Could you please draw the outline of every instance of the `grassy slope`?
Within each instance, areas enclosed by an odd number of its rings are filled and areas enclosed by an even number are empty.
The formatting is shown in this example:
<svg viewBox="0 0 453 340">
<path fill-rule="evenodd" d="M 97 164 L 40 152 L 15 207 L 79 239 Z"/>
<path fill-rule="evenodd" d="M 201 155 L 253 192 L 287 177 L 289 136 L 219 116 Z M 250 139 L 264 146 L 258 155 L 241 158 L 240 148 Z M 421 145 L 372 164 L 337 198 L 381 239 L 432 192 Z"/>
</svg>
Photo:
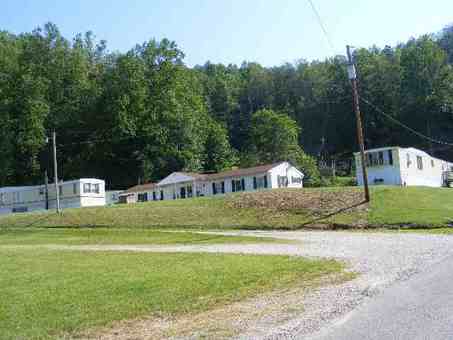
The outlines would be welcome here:
<svg viewBox="0 0 453 340">
<path fill-rule="evenodd" d="M 147 229 L 97 228 L 30 228 L 26 229 L 22 228 L 5 228 L 0 230 L 0 245 L 27 245 L 50 244 L 66 244 L 70 245 L 91 244 L 157 244 L 161 245 L 170 244 L 203 244 L 236 243 L 281 242 L 278 240 L 264 237 L 260 238 L 256 237 L 215 235 L 199 234 L 191 232 L 167 232 Z"/>
<path fill-rule="evenodd" d="M 263 193 L 240 194 L 226 197 L 205 198 L 171 201 L 140 203 L 132 205 L 120 205 L 112 207 L 73 209 L 65 210 L 61 216 L 51 213 L 18 214 L 0 217 L 0 226 L 20 227 L 37 226 L 56 226 L 63 227 L 98 226 L 131 228 L 138 227 L 215 229 L 216 228 L 252 228 L 256 229 L 277 228 L 292 228 L 303 227 L 308 221 L 313 221 L 317 224 L 354 224 L 358 221 L 375 226 L 400 225 L 414 225 L 434 227 L 446 226 L 453 217 L 453 189 L 443 188 L 401 187 L 372 187 L 372 202 L 369 208 L 340 213 L 321 220 L 315 220 L 320 216 L 324 217 L 333 211 L 349 206 L 348 199 L 342 201 L 341 193 L 349 192 L 357 194 L 359 188 L 333 188 L 290 190 L 274 190 L 265 194 L 267 198 L 260 207 L 260 202 L 234 208 L 231 202 L 249 201 Z M 286 205 L 290 206 L 298 196 L 302 202 L 295 208 L 285 208 Z M 277 208 L 271 206 L 275 200 L 279 200 Z M 333 205 L 335 209 L 324 209 L 326 205 Z M 311 197 L 304 203 L 303 197 Z"/>
<path fill-rule="evenodd" d="M 69 334 L 88 328 L 104 325 L 115 320 L 128 319 L 151 313 L 156 315 L 182 313 L 205 310 L 216 305 L 230 302 L 276 288 L 284 287 L 295 282 L 309 286 L 314 285 L 322 275 L 341 272 L 344 265 L 333 261 L 323 261 L 281 256 L 255 256 L 208 254 L 166 254 L 95 252 L 56 252 L 41 250 L 8 250 L 0 248 L 2 263 L 0 270 L 0 338 L 5 339 L 36 339 L 57 338 L 64 333 Z"/>
</svg>

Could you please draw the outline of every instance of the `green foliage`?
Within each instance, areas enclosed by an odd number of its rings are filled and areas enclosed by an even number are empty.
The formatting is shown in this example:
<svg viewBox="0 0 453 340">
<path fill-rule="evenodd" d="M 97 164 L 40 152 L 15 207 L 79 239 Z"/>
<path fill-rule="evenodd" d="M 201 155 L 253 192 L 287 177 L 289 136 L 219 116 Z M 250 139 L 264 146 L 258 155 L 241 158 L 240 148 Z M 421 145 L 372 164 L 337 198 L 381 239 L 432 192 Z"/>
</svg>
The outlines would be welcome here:
<svg viewBox="0 0 453 340">
<path fill-rule="evenodd" d="M 228 138 L 227 130 L 218 123 L 214 121 L 209 121 L 206 131 L 206 138 L 204 142 L 204 150 L 203 169 L 206 171 L 214 171 L 218 172 L 235 166 L 238 161 L 236 154 L 230 145 Z"/>
<path fill-rule="evenodd" d="M 59 161 L 64 179 L 83 177 L 97 177 L 105 179 L 109 188 L 125 188 L 140 181 L 157 180 L 175 170 L 202 171 L 220 170 L 236 165 L 251 165 L 289 158 L 304 169 L 308 185 L 321 185 L 314 160 L 308 155 L 317 156 L 324 139 L 326 153 L 334 158 L 350 158 L 357 147 L 355 124 L 345 58 L 340 56 L 322 61 L 301 62 L 268 68 L 255 63 L 244 63 L 239 66 L 207 63 L 192 69 L 184 65 L 184 54 L 175 43 L 166 39 L 158 41 L 152 39 L 124 53 L 108 53 L 106 41 L 97 41 L 93 33 L 78 34 L 71 41 L 64 38 L 54 24 L 49 23 L 31 32 L 18 35 L 0 31 L 0 143 L 0 185 L 19 185 L 41 183 L 44 169 L 51 169 L 49 151 L 44 141 L 53 129 L 57 131 Z M 362 97 L 374 103 L 384 111 L 413 128 L 436 139 L 450 141 L 453 127 L 453 27 L 447 27 L 436 36 L 426 35 L 395 47 L 358 49 L 354 54 L 360 79 L 359 90 Z M 362 103 L 366 148 L 388 145 L 411 146 L 433 151 L 436 157 L 449 159 L 453 157 L 453 151 L 436 146 L 397 126 L 368 105 Z"/>
<path fill-rule="evenodd" d="M 256 153 L 261 161 L 270 163 L 276 161 L 289 159 L 293 151 L 294 147 L 298 147 L 298 135 L 300 129 L 295 121 L 284 114 L 277 113 L 271 110 L 264 109 L 258 111 L 253 114 L 251 122 L 251 135 L 250 142 L 253 153 Z"/>
</svg>

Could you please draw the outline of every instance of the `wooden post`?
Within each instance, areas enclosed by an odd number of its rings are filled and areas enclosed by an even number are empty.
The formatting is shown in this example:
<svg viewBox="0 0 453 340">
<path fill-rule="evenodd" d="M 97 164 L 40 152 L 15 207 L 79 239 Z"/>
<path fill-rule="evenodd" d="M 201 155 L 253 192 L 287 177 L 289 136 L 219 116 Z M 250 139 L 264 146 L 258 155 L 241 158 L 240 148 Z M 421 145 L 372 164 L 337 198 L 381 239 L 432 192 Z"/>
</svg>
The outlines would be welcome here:
<svg viewBox="0 0 453 340">
<path fill-rule="evenodd" d="M 355 114 L 356 114 L 357 136 L 360 149 L 362 170 L 363 179 L 365 194 L 365 198 L 366 202 L 370 202 L 370 196 L 368 182 L 365 153 L 364 140 L 362 122 L 359 103 L 359 98 L 356 73 L 355 66 L 353 62 L 349 44 L 347 45 L 348 69 L 348 76 L 351 81 L 352 88 L 352 92 Z"/>
</svg>

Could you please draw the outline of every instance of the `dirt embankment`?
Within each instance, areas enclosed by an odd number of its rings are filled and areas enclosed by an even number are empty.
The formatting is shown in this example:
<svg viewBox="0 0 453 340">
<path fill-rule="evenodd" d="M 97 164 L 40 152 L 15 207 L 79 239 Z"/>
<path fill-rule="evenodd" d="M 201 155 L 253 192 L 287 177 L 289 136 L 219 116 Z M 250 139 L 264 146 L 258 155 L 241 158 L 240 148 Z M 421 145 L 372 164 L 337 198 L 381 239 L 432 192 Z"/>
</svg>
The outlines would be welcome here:
<svg viewBox="0 0 453 340">
<path fill-rule="evenodd" d="M 362 210 L 367 208 L 361 191 L 354 189 L 348 189 L 331 191 L 327 190 L 296 190 L 287 189 L 283 190 L 275 190 L 240 194 L 227 199 L 227 204 L 232 207 L 237 209 L 244 208 L 255 208 L 287 212 L 296 211 L 305 211 L 310 212 L 315 215 L 320 215 L 334 213 L 338 211 L 347 211 Z"/>
</svg>

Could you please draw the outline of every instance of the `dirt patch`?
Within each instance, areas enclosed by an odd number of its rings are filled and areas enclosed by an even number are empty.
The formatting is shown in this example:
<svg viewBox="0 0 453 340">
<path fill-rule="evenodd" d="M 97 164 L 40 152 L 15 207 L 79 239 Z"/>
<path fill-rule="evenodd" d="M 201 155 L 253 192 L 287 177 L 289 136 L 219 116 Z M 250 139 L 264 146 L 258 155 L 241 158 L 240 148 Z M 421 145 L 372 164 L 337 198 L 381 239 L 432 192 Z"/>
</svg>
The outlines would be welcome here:
<svg viewBox="0 0 453 340">
<path fill-rule="evenodd" d="M 364 201 L 363 194 L 360 190 L 352 189 L 332 190 L 289 189 L 279 190 L 273 190 L 249 193 L 244 193 L 227 198 L 226 203 L 229 207 L 237 209 L 249 208 L 264 209 L 277 212 L 305 212 L 314 217 L 318 217 L 338 212 L 359 211 L 365 210 L 368 206 Z"/>
</svg>

